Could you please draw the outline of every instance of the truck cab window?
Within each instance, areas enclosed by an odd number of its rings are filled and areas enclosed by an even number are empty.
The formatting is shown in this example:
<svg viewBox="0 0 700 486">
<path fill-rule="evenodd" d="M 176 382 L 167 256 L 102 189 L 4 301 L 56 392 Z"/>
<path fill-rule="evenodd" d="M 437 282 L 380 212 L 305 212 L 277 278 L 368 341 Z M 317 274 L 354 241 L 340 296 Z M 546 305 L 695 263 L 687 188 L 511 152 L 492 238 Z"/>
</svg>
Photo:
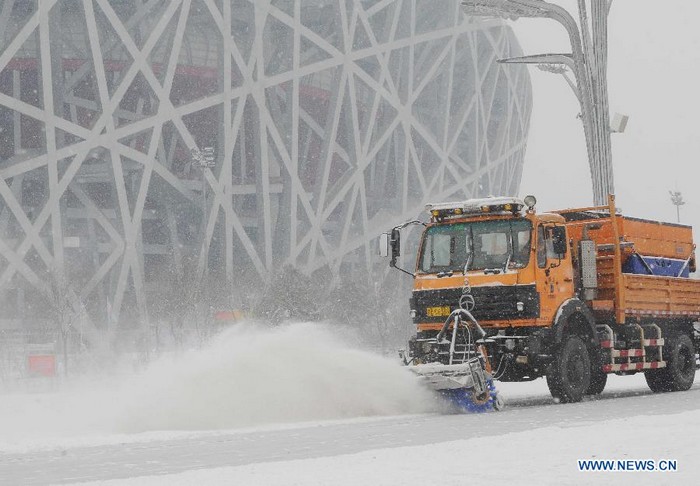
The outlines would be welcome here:
<svg viewBox="0 0 700 486">
<path fill-rule="evenodd" d="M 539 225 L 538 228 L 537 255 L 537 263 L 539 268 L 545 268 L 547 265 L 547 260 L 560 260 L 564 255 L 557 254 L 555 251 L 553 238 L 550 237 L 550 233 L 544 225 Z M 549 230 L 553 229 L 550 225 Z M 565 232 L 564 234 L 564 240 L 565 238 Z"/>
<path fill-rule="evenodd" d="M 442 267 L 449 266 L 454 247 L 454 237 L 446 234 L 437 234 L 431 241 L 430 253 L 427 255 L 430 259 L 432 265 Z"/>
<path fill-rule="evenodd" d="M 466 260 L 466 233 L 463 231 L 450 231 L 449 227 L 442 228 L 438 227 L 431 232 L 430 237 L 425 239 L 420 268 L 424 271 L 436 271 L 460 270 Z"/>
<path fill-rule="evenodd" d="M 514 264 L 520 268 L 526 266 L 529 262 L 529 258 L 531 247 L 531 236 L 532 232 L 530 227 L 517 230 L 514 227 L 513 236 L 514 253 L 513 258 Z"/>
<path fill-rule="evenodd" d="M 537 248 L 537 264 L 539 268 L 546 268 L 547 260 L 546 233 L 543 225 L 538 225 Z"/>
<path fill-rule="evenodd" d="M 422 249 L 419 261 L 419 271 L 426 273 L 436 273 L 444 271 L 462 271 L 466 265 L 469 270 L 506 269 L 524 268 L 529 263 L 532 225 L 527 219 L 503 220 L 480 221 L 439 225 L 428 228 L 424 234 Z"/>
</svg>

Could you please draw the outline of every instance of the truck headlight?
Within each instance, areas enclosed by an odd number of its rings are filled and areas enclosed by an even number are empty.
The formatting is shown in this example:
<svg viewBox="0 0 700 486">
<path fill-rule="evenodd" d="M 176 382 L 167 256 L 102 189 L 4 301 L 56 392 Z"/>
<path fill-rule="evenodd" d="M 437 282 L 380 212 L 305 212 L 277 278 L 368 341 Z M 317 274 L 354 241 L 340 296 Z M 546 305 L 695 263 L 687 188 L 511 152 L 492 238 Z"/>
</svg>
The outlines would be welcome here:
<svg viewBox="0 0 700 486">
<path fill-rule="evenodd" d="M 534 208 L 537 202 L 536 197 L 532 195 L 529 195 L 524 198 L 524 202 L 528 207 L 531 211 Z"/>
</svg>

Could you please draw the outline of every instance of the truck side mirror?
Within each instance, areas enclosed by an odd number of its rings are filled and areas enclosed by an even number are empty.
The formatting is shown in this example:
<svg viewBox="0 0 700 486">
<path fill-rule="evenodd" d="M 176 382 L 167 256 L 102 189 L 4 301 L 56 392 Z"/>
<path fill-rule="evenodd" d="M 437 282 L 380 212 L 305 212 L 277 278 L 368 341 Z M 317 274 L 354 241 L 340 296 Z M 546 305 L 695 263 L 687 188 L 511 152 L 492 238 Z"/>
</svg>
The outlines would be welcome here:
<svg viewBox="0 0 700 486">
<path fill-rule="evenodd" d="M 390 234 L 388 233 L 382 233 L 379 238 L 379 256 L 384 257 L 384 258 L 389 256 Z"/>
<path fill-rule="evenodd" d="M 384 257 L 391 255 L 390 267 L 395 267 L 397 259 L 400 255 L 400 230 L 396 228 L 393 228 L 390 233 L 381 233 L 379 240 L 379 256 Z"/>
<path fill-rule="evenodd" d="M 391 248 L 391 257 L 390 266 L 395 267 L 397 258 L 400 256 L 400 231 L 398 228 L 394 228 L 391 232 L 390 244 Z"/>
</svg>

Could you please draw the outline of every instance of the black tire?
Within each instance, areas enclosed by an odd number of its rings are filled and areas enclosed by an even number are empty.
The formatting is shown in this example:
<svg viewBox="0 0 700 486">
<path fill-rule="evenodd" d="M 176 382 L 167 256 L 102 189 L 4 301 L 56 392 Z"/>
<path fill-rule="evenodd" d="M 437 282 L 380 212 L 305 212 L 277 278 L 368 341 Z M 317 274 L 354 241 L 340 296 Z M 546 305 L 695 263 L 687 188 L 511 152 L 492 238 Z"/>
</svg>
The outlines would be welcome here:
<svg viewBox="0 0 700 486">
<path fill-rule="evenodd" d="M 653 370 L 648 370 L 644 372 L 646 382 L 651 391 L 655 393 L 660 393 L 667 392 L 671 391 L 670 385 L 670 381 L 667 374 L 665 369 L 655 369 Z"/>
<path fill-rule="evenodd" d="M 590 383 L 585 395 L 596 395 L 600 394 L 604 391 L 607 381 L 608 375 L 601 370 L 599 365 L 594 367 L 591 371 Z"/>
<path fill-rule="evenodd" d="M 667 339 L 665 358 L 667 363 L 665 368 L 654 370 L 649 370 L 645 372 L 645 378 L 650 389 L 655 393 L 675 391 L 684 391 L 690 389 L 695 379 L 695 351 L 692 339 L 688 335 L 682 334 Z"/>
<path fill-rule="evenodd" d="M 555 354 L 555 358 L 547 373 L 547 384 L 553 397 L 563 403 L 572 403 L 581 401 L 586 392 L 589 388 L 591 380 L 591 361 L 584 341 L 579 336 L 571 336 L 564 341 Z"/>
</svg>

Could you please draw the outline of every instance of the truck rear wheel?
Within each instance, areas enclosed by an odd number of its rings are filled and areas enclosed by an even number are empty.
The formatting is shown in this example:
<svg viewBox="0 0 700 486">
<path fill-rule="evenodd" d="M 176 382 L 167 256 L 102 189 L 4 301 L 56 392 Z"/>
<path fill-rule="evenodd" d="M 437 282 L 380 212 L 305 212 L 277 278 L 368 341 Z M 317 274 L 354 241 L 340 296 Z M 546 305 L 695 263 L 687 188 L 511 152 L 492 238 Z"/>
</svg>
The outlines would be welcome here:
<svg viewBox="0 0 700 486">
<path fill-rule="evenodd" d="M 645 372 L 645 378 L 650 389 L 656 393 L 674 391 L 683 391 L 687 390 L 692 386 L 695 376 L 695 351 L 693 343 L 689 336 L 683 334 L 668 339 L 666 359 L 667 364 L 665 368 L 650 370 Z"/>
<path fill-rule="evenodd" d="M 589 354 L 584 342 L 579 336 L 571 336 L 561 344 L 555 355 L 555 359 L 547 372 L 547 384 L 553 397 L 564 403 L 580 402 L 589 388 L 591 377 L 591 364 Z"/>
</svg>

